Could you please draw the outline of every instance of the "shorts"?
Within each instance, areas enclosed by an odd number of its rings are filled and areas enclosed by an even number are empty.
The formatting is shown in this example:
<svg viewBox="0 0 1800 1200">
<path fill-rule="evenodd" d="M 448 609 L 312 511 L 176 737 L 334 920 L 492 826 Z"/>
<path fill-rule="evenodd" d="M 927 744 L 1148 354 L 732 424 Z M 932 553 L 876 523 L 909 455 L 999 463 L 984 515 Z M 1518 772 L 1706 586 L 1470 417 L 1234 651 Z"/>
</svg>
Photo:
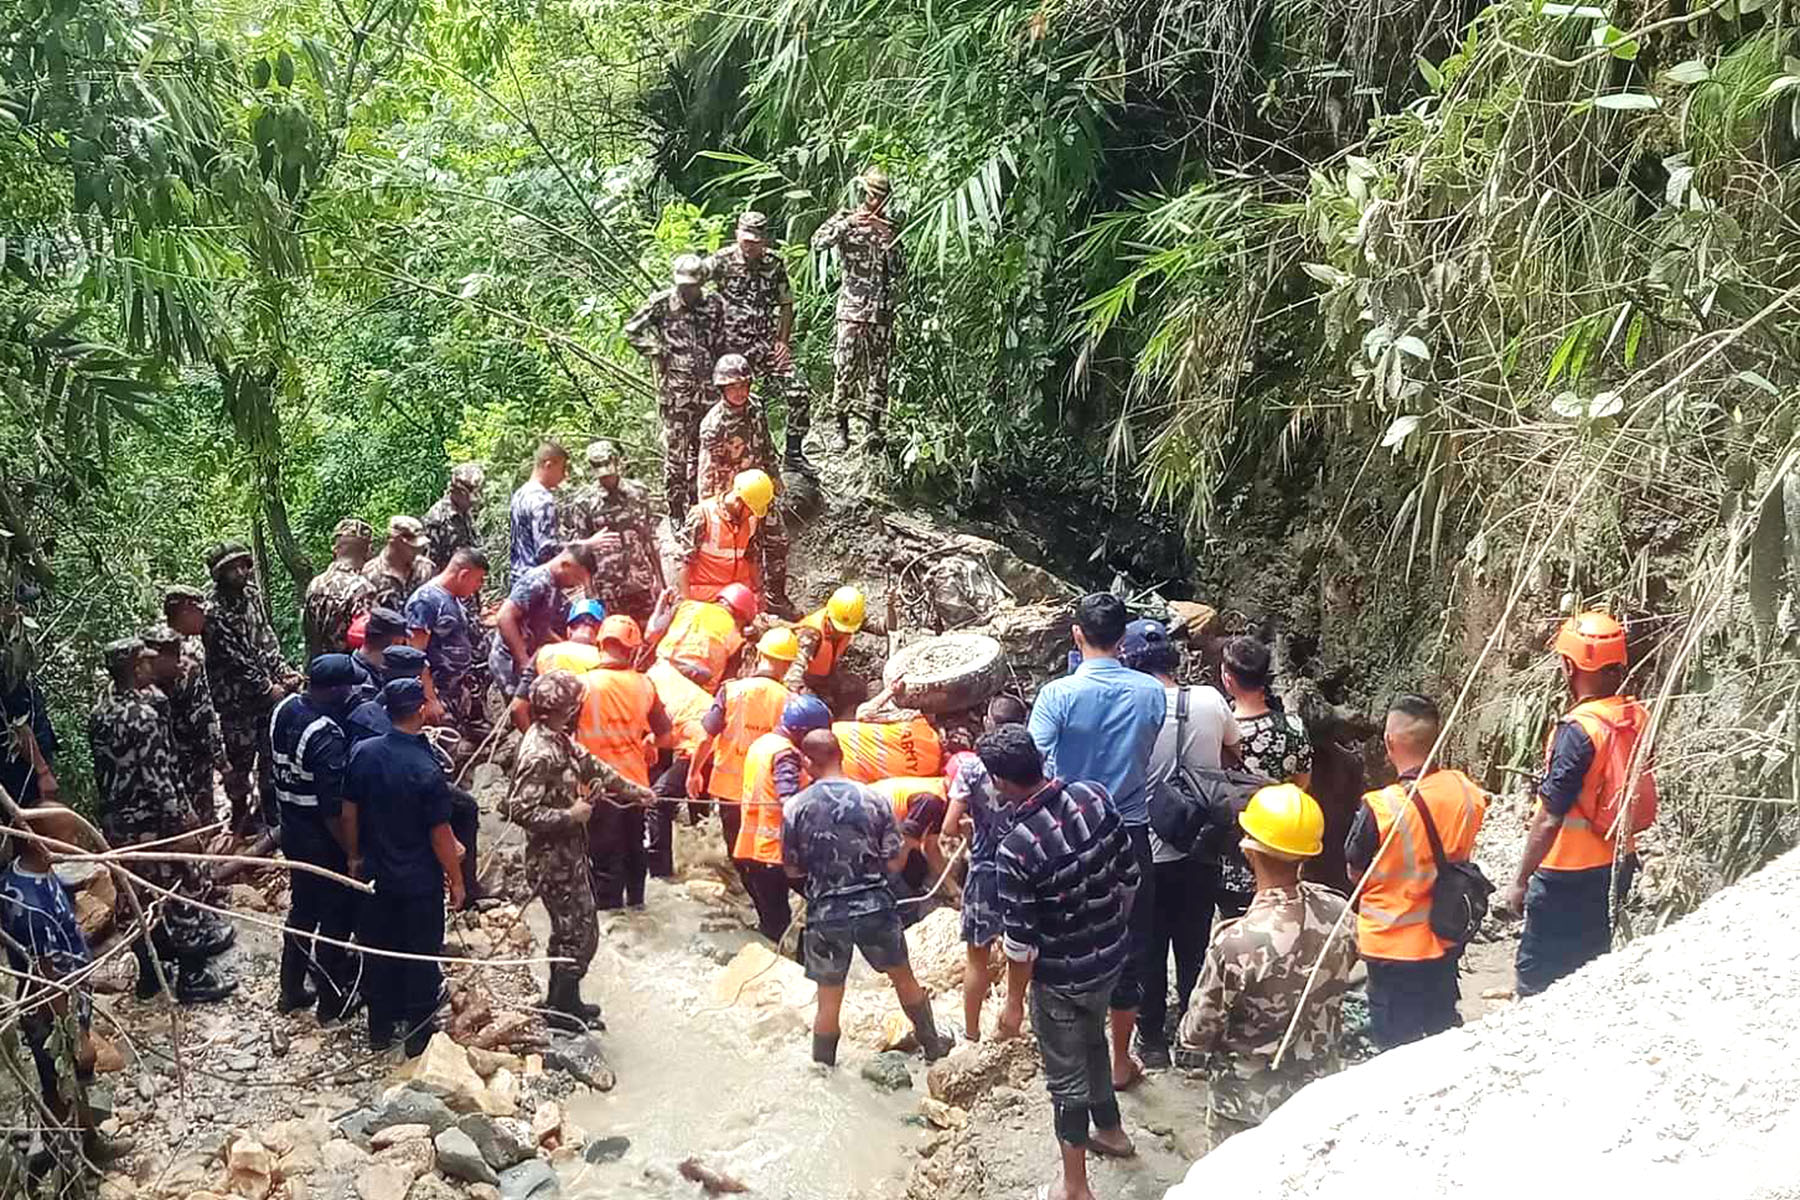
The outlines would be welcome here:
<svg viewBox="0 0 1800 1200">
<path fill-rule="evenodd" d="M 978 864 L 971 867 L 964 883 L 962 903 L 961 937 L 963 942 L 973 946 L 987 947 L 1000 937 L 1003 931 L 1003 916 L 999 901 L 997 868 L 992 864 Z"/>
<path fill-rule="evenodd" d="M 806 977 L 821 986 L 835 987 L 844 984 L 850 967 L 853 948 L 859 951 L 873 969 L 884 972 L 910 965 L 901 917 L 890 909 L 841 920 L 814 925 L 810 917 L 802 938 L 802 955 Z"/>
</svg>

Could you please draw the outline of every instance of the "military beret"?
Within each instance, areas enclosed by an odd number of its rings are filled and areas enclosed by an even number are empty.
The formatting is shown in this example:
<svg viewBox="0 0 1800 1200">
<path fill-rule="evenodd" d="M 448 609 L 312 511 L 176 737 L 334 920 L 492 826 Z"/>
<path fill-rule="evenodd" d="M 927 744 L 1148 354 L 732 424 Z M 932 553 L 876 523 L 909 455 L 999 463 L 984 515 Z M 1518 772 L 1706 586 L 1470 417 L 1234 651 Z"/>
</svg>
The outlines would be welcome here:
<svg viewBox="0 0 1800 1200">
<path fill-rule="evenodd" d="M 213 547 L 207 555 L 207 565 L 210 573 L 216 576 L 224 566 L 241 559 L 246 560 L 251 559 L 251 551 L 245 543 L 235 540 L 228 540 Z"/>
<path fill-rule="evenodd" d="M 159 622 L 149 626 L 141 633 L 140 638 L 144 645 L 153 649 L 160 650 L 179 646 L 182 640 L 181 635 L 165 622 Z"/>
<path fill-rule="evenodd" d="M 137 638 L 123 638 L 107 644 L 102 650 L 103 660 L 108 672 L 117 673 L 125 666 L 135 661 L 145 648 L 144 644 Z"/>
<path fill-rule="evenodd" d="M 333 531 L 333 541 L 349 538 L 367 544 L 373 540 L 373 529 L 367 522 L 355 517 L 345 517 L 338 522 Z"/>
<path fill-rule="evenodd" d="M 403 678 L 388 682 L 381 690 L 380 701 L 391 717 L 398 718 L 413 714 L 423 707 L 426 699 L 423 684 L 417 679 Z"/>
<path fill-rule="evenodd" d="M 390 680 L 402 678 L 419 678 L 428 665 L 427 655 L 422 651 L 407 644 L 388 648 L 383 653 L 383 670 Z"/>
<path fill-rule="evenodd" d="M 396 515 L 389 520 L 388 533 L 389 538 L 398 538 L 408 542 L 417 548 L 423 548 L 429 544 L 422 523 L 416 518 L 405 515 Z"/>
<path fill-rule="evenodd" d="M 541 720 L 556 714 L 572 710 L 581 704 L 584 692 L 583 685 L 578 677 L 566 670 L 554 670 L 536 677 L 529 689 L 529 704 L 534 717 Z"/>
<path fill-rule="evenodd" d="M 389 608 L 377 607 L 370 612 L 367 627 L 367 634 L 394 636 L 406 635 L 408 628 L 405 618 L 401 614 Z"/>
<path fill-rule="evenodd" d="M 342 653 L 320 654 L 313 659 L 308 668 L 308 683 L 314 687 L 342 687 L 353 686 L 359 682 L 359 676 L 351 655 Z"/>
<path fill-rule="evenodd" d="M 486 478 L 481 464 L 469 462 L 456 465 L 451 471 L 450 482 L 451 486 L 460 490 L 477 493 L 483 486 Z"/>
<path fill-rule="evenodd" d="M 764 241 L 768 240 L 770 224 L 769 218 L 762 212 L 752 210 L 741 213 L 736 226 L 738 232 Z"/>
</svg>

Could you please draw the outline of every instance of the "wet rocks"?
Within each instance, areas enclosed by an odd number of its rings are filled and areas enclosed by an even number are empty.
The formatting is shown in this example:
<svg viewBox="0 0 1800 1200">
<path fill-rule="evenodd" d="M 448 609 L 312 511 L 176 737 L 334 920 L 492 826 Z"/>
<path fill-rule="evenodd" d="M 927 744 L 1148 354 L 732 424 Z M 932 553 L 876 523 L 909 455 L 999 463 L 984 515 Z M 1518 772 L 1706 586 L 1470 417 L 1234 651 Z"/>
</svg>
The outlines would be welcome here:
<svg viewBox="0 0 1800 1200">
<path fill-rule="evenodd" d="M 456 1123 L 456 1116 L 445 1102 L 427 1090 L 416 1080 L 391 1094 L 363 1125 L 369 1135 L 394 1125 L 425 1125 L 433 1136 Z M 345 1128 L 344 1122 L 340 1122 L 340 1128 Z"/>
<path fill-rule="evenodd" d="M 500 1173 L 498 1185 L 501 1200 L 554 1200 L 561 1195 L 560 1184 L 552 1167 L 542 1159 L 532 1158 Z"/>
<path fill-rule="evenodd" d="M 616 1161 L 622 1158 L 630 1150 L 631 1142 L 627 1137 L 615 1135 L 598 1139 L 588 1144 L 583 1152 L 583 1157 L 588 1163 L 598 1164 Z"/>
<path fill-rule="evenodd" d="M 471 1114 L 460 1118 L 455 1127 L 476 1145 L 484 1160 L 494 1171 L 501 1172 L 533 1156 L 533 1144 L 521 1121 L 490 1117 L 484 1114 Z"/>
<path fill-rule="evenodd" d="M 961 1044 L 946 1057 L 931 1065 L 927 1075 L 927 1085 L 932 1097 L 946 1104 L 967 1109 L 983 1094 L 1000 1085 L 1022 1086 L 1040 1071 L 1040 1064 L 1035 1039 L 1022 1036 L 1000 1041 Z"/>
<path fill-rule="evenodd" d="M 899 1051 L 887 1051 L 874 1056 L 864 1063 L 860 1071 L 860 1076 L 882 1090 L 891 1091 L 912 1088 L 912 1079 L 907 1055 Z"/>
<path fill-rule="evenodd" d="M 354 1181 L 355 1191 L 360 1200 L 391 1200 L 405 1196 L 417 1176 L 417 1172 L 412 1170 L 405 1164 L 394 1162 L 371 1162 L 362 1167 L 357 1173 Z"/>
<path fill-rule="evenodd" d="M 439 1098 L 454 1112 L 482 1111 L 486 1094 L 485 1083 L 471 1065 L 464 1049 L 446 1033 L 441 1031 L 433 1035 L 425 1051 L 413 1065 L 411 1078 L 414 1086 Z"/>
<path fill-rule="evenodd" d="M 606 1058 L 602 1044 L 594 1034 L 568 1034 L 559 1032 L 553 1035 L 543 1054 L 543 1062 L 546 1067 L 564 1072 L 580 1083 L 596 1091 L 609 1091 L 615 1086 L 616 1076 Z"/>
<path fill-rule="evenodd" d="M 374 1151 L 379 1152 L 402 1142 L 431 1137 L 432 1132 L 426 1124 L 395 1124 L 382 1129 L 371 1137 L 371 1146 Z"/>
<path fill-rule="evenodd" d="M 454 1127 L 439 1132 L 434 1139 L 437 1167 L 444 1175 L 472 1183 L 498 1184 L 498 1174 L 488 1162 L 480 1147 L 466 1132 Z"/>
</svg>

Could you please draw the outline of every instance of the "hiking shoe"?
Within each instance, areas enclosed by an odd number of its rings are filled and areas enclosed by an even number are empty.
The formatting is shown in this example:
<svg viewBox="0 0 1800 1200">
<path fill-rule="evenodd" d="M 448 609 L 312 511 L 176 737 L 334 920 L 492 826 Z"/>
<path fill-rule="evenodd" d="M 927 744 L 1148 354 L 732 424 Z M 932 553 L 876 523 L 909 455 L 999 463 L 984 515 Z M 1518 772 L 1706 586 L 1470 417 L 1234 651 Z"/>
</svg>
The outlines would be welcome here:
<svg viewBox="0 0 1800 1200">
<path fill-rule="evenodd" d="M 210 966 L 196 968 L 183 968 L 175 989 L 177 1003 L 187 1005 L 213 1002 L 225 999 L 238 989 L 238 980 L 222 974 Z"/>
<path fill-rule="evenodd" d="M 318 1001 L 318 995 L 311 987 L 303 987 L 295 992 L 283 990 L 278 1000 L 277 1012 L 284 1015 L 310 1008 Z"/>
<path fill-rule="evenodd" d="M 1170 1050 L 1166 1044 L 1153 1042 L 1140 1042 L 1138 1048 L 1138 1057 L 1145 1070 L 1170 1070 L 1172 1066 Z"/>
</svg>

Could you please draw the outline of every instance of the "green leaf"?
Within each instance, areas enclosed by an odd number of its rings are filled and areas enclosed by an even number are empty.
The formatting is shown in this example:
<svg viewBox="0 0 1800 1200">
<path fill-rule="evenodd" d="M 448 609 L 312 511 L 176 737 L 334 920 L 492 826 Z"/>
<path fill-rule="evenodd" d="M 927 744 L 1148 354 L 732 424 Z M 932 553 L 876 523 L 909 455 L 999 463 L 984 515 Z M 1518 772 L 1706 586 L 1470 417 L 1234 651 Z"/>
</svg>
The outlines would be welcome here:
<svg viewBox="0 0 1800 1200">
<path fill-rule="evenodd" d="M 1642 312 L 1635 312 L 1626 331 L 1624 347 L 1624 362 L 1628 368 L 1635 363 L 1646 324 L 1646 318 Z"/>
<path fill-rule="evenodd" d="M 1737 372 L 1735 377 L 1739 380 L 1755 387 L 1773 397 L 1779 399 L 1781 395 L 1779 388 L 1764 376 L 1748 369 Z"/>
<path fill-rule="evenodd" d="M 1691 59 L 1678 64 L 1663 72 L 1662 79 L 1666 82 L 1673 84 L 1692 85 L 1708 81 L 1712 76 L 1710 68 L 1703 60 Z"/>
<path fill-rule="evenodd" d="M 1444 82 L 1442 72 L 1421 54 L 1415 57 L 1418 70 L 1432 91 L 1437 92 L 1442 90 Z"/>
<path fill-rule="evenodd" d="M 1656 97 L 1645 93 L 1613 93 L 1598 97 L 1593 100 L 1593 105 L 1599 108 L 1625 111 L 1654 110 L 1660 107 L 1661 103 Z"/>
<path fill-rule="evenodd" d="M 1415 359 L 1423 361 L 1431 358 L 1431 351 L 1427 344 L 1417 336 L 1411 335 L 1406 335 L 1397 339 L 1394 344 L 1399 351 Z"/>
<path fill-rule="evenodd" d="M 278 55 L 275 67 L 275 76 L 280 85 L 284 88 L 292 87 L 295 77 L 295 63 L 293 57 L 286 49 L 282 49 Z"/>
<path fill-rule="evenodd" d="M 1395 418 L 1384 434 L 1381 443 L 1382 448 L 1393 448 L 1398 446 L 1422 424 L 1424 418 L 1417 414 L 1405 414 Z"/>
<path fill-rule="evenodd" d="M 268 87 L 272 73 L 271 65 L 267 59 L 258 59 L 253 66 L 251 78 L 254 87 L 261 89 Z"/>
</svg>

